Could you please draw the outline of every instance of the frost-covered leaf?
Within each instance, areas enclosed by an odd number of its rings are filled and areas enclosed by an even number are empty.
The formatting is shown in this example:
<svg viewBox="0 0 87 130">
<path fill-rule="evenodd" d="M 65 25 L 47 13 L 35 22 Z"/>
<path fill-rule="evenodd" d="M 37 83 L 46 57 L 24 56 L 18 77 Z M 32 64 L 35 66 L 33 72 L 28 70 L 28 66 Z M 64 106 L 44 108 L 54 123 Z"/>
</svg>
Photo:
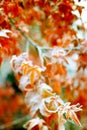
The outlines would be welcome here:
<svg viewBox="0 0 87 130">
<path fill-rule="evenodd" d="M 74 105 L 70 105 L 70 103 L 65 103 L 65 105 L 63 109 L 63 111 L 66 115 L 66 119 L 68 120 L 69 119 L 73 120 L 77 125 L 81 127 L 81 123 L 80 123 L 78 118 L 75 112 L 81 111 L 82 110 L 80 105 L 78 108 L 78 106 L 79 104 Z"/>
<path fill-rule="evenodd" d="M 39 108 L 40 103 L 42 102 L 42 98 L 41 97 L 37 92 L 36 90 L 29 90 L 26 94 L 25 99 L 25 103 L 26 101 L 27 107 L 28 107 L 30 111 L 30 115 L 33 116 L 36 114 Z"/>
<path fill-rule="evenodd" d="M 40 108 L 40 113 L 44 116 L 48 117 L 52 114 L 58 112 L 58 111 L 60 108 L 60 107 L 63 103 L 63 102 L 58 96 L 54 95 L 49 97 L 48 97 L 42 100 L 42 104 L 41 102 L 40 106 L 39 110 Z"/>
<path fill-rule="evenodd" d="M 2 29 L 0 32 L 0 37 L 10 38 L 9 37 L 7 34 L 8 33 L 12 33 L 10 30 L 6 29 Z"/>
<path fill-rule="evenodd" d="M 38 125 L 40 130 L 43 126 L 43 124 L 46 122 L 44 120 L 37 117 L 37 118 L 32 119 L 25 124 L 24 127 L 28 129 L 26 130 L 31 130 L 33 128 Z"/>
<path fill-rule="evenodd" d="M 25 99 L 25 101 L 27 105 L 30 110 L 30 112 L 31 116 L 32 116 L 37 113 L 37 111 L 40 109 L 44 109 L 42 108 L 43 106 L 44 98 L 51 96 L 52 96 L 52 92 L 51 94 L 52 89 L 49 87 L 51 86 L 49 86 L 44 83 L 43 83 L 39 85 L 38 86 L 35 90 L 35 88 L 33 89 L 29 89 L 26 94 Z M 25 90 L 27 90 L 26 88 Z"/>
</svg>

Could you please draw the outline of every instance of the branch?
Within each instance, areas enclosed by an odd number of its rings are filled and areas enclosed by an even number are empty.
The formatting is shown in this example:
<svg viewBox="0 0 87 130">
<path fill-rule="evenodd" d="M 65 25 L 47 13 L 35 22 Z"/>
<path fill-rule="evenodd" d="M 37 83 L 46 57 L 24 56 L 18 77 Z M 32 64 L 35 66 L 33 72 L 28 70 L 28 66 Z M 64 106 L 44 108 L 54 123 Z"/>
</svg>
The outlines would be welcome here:
<svg viewBox="0 0 87 130">
<path fill-rule="evenodd" d="M 4 130 L 13 126 L 21 123 L 25 121 L 30 119 L 29 115 L 27 115 L 23 117 L 13 121 L 10 123 L 6 125 L 2 125 L 0 126 L 0 130 Z"/>
</svg>

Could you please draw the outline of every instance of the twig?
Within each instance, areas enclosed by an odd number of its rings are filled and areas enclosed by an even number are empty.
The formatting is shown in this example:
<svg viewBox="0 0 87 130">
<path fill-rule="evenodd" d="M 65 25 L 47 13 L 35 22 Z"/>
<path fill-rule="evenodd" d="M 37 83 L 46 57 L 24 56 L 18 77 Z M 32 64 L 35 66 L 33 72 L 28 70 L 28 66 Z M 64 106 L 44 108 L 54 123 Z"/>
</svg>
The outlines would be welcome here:
<svg viewBox="0 0 87 130">
<path fill-rule="evenodd" d="M 22 122 L 30 119 L 29 115 L 27 115 L 23 117 L 13 121 L 9 124 L 5 125 L 1 125 L 0 128 L 0 130 L 6 130 L 4 129 L 9 128 L 20 123 L 22 123 Z"/>
</svg>

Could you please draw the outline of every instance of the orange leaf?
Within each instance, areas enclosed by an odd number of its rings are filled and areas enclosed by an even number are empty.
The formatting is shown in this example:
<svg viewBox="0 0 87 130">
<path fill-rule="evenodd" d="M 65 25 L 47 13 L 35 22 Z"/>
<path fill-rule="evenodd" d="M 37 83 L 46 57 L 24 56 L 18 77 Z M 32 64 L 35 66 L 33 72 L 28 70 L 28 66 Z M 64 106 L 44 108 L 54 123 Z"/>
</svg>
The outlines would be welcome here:
<svg viewBox="0 0 87 130">
<path fill-rule="evenodd" d="M 33 84 L 34 84 L 35 78 L 34 72 L 32 72 L 30 76 L 30 83 Z"/>
<path fill-rule="evenodd" d="M 65 75 L 66 73 L 66 71 L 63 65 L 59 63 L 58 64 L 58 71 L 60 75 Z"/>
</svg>

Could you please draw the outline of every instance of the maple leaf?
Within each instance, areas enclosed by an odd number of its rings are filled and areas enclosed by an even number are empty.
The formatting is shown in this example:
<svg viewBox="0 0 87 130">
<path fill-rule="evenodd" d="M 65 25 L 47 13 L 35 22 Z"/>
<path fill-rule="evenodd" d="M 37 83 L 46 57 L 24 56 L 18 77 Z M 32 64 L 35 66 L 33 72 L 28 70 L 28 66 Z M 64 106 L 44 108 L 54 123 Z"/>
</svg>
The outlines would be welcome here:
<svg viewBox="0 0 87 130">
<path fill-rule="evenodd" d="M 59 110 L 59 108 L 63 103 L 63 102 L 59 96 L 58 96 L 54 93 L 53 92 L 54 95 L 49 96 L 43 99 L 41 104 L 40 105 L 39 110 L 40 108 L 40 112 L 43 116 L 48 117 L 55 113 Z"/>
<path fill-rule="evenodd" d="M 62 114 L 66 113 L 65 114 L 67 120 L 70 119 L 72 120 L 81 127 L 81 125 L 77 116 L 77 115 L 74 113 L 82 110 L 81 107 L 83 106 L 80 106 L 78 107 L 79 104 L 74 105 L 70 105 L 70 102 L 68 102 L 64 104 L 63 110 L 57 113 L 60 115 L 62 115 L 60 113 L 62 112 Z M 60 116 L 60 117 L 61 117 L 62 116 Z"/>
<path fill-rule="evenodd" d="M 38 125 L 40 130 L 41 128 L 42 130 L 43 124 L 46 122 L 44 120 L 37 117 L 37 118 L 32 119 L 25 124 L 24 127 L 28 129 L 26 130 L 31 130 L 33 128 Z"/>
<path fill-rule="evenodd" d="M 21 69 L 21 65 L 22 63 L 27 61 L 28 57 L 28 54 L 27 53 L 23 53 L 17 57 L 16 55 L 12 56 L 12 58 L 10 62 L 12 70 L 17 74 L 18 73 L 22 73 Z M 31 64 L 31 63 L 30 62 L 30 64 Z"/>
<path fill-rule="evenodd" d="M 21 67 L 21 69 L 23 72 L 24 77 L 26 74 L 29 78 L 29 81 L 32 86 L 35 82 L 36 81 L 41 77 L 41 71 L 42 71 L 40 67 L 38 66 L 34 66 L 31 64 L 30 63 L 32 62 L 26 62 L 22 64 Z"/>
<path fill-rule="evenodd" d="M 6 29 L 2 29 L 0 32 L 0 37 L 10 38 L 9 37 L 7 34 L 8 33 L 12 33 L 10 30 Z"/>
<path fill-rule="evenodd" d="M 34 116 L 37 112 L 37 110 L 42 110 L 44 113 L 45 115 L 45 107 L 43 111 L 42 108 L 43 110 L 42 106 L 43 108 L 43 104 L 46 98 L 52 96 L 52 92 L 50 91 L 52 91 L 51 87 L 45 84 L 46 83 L 41 83 L 43 84 L 39 84 L 36 88 L 30 89 L 26 89 L 26 88 L 24 89 L 28 91 L 27 92 L 25 97 L 25 101 L 27 105 L 30 110 L 31 117 L 32 116 Z M 47 113 L 49 114 L 48 111 Z"/>
</svg>

